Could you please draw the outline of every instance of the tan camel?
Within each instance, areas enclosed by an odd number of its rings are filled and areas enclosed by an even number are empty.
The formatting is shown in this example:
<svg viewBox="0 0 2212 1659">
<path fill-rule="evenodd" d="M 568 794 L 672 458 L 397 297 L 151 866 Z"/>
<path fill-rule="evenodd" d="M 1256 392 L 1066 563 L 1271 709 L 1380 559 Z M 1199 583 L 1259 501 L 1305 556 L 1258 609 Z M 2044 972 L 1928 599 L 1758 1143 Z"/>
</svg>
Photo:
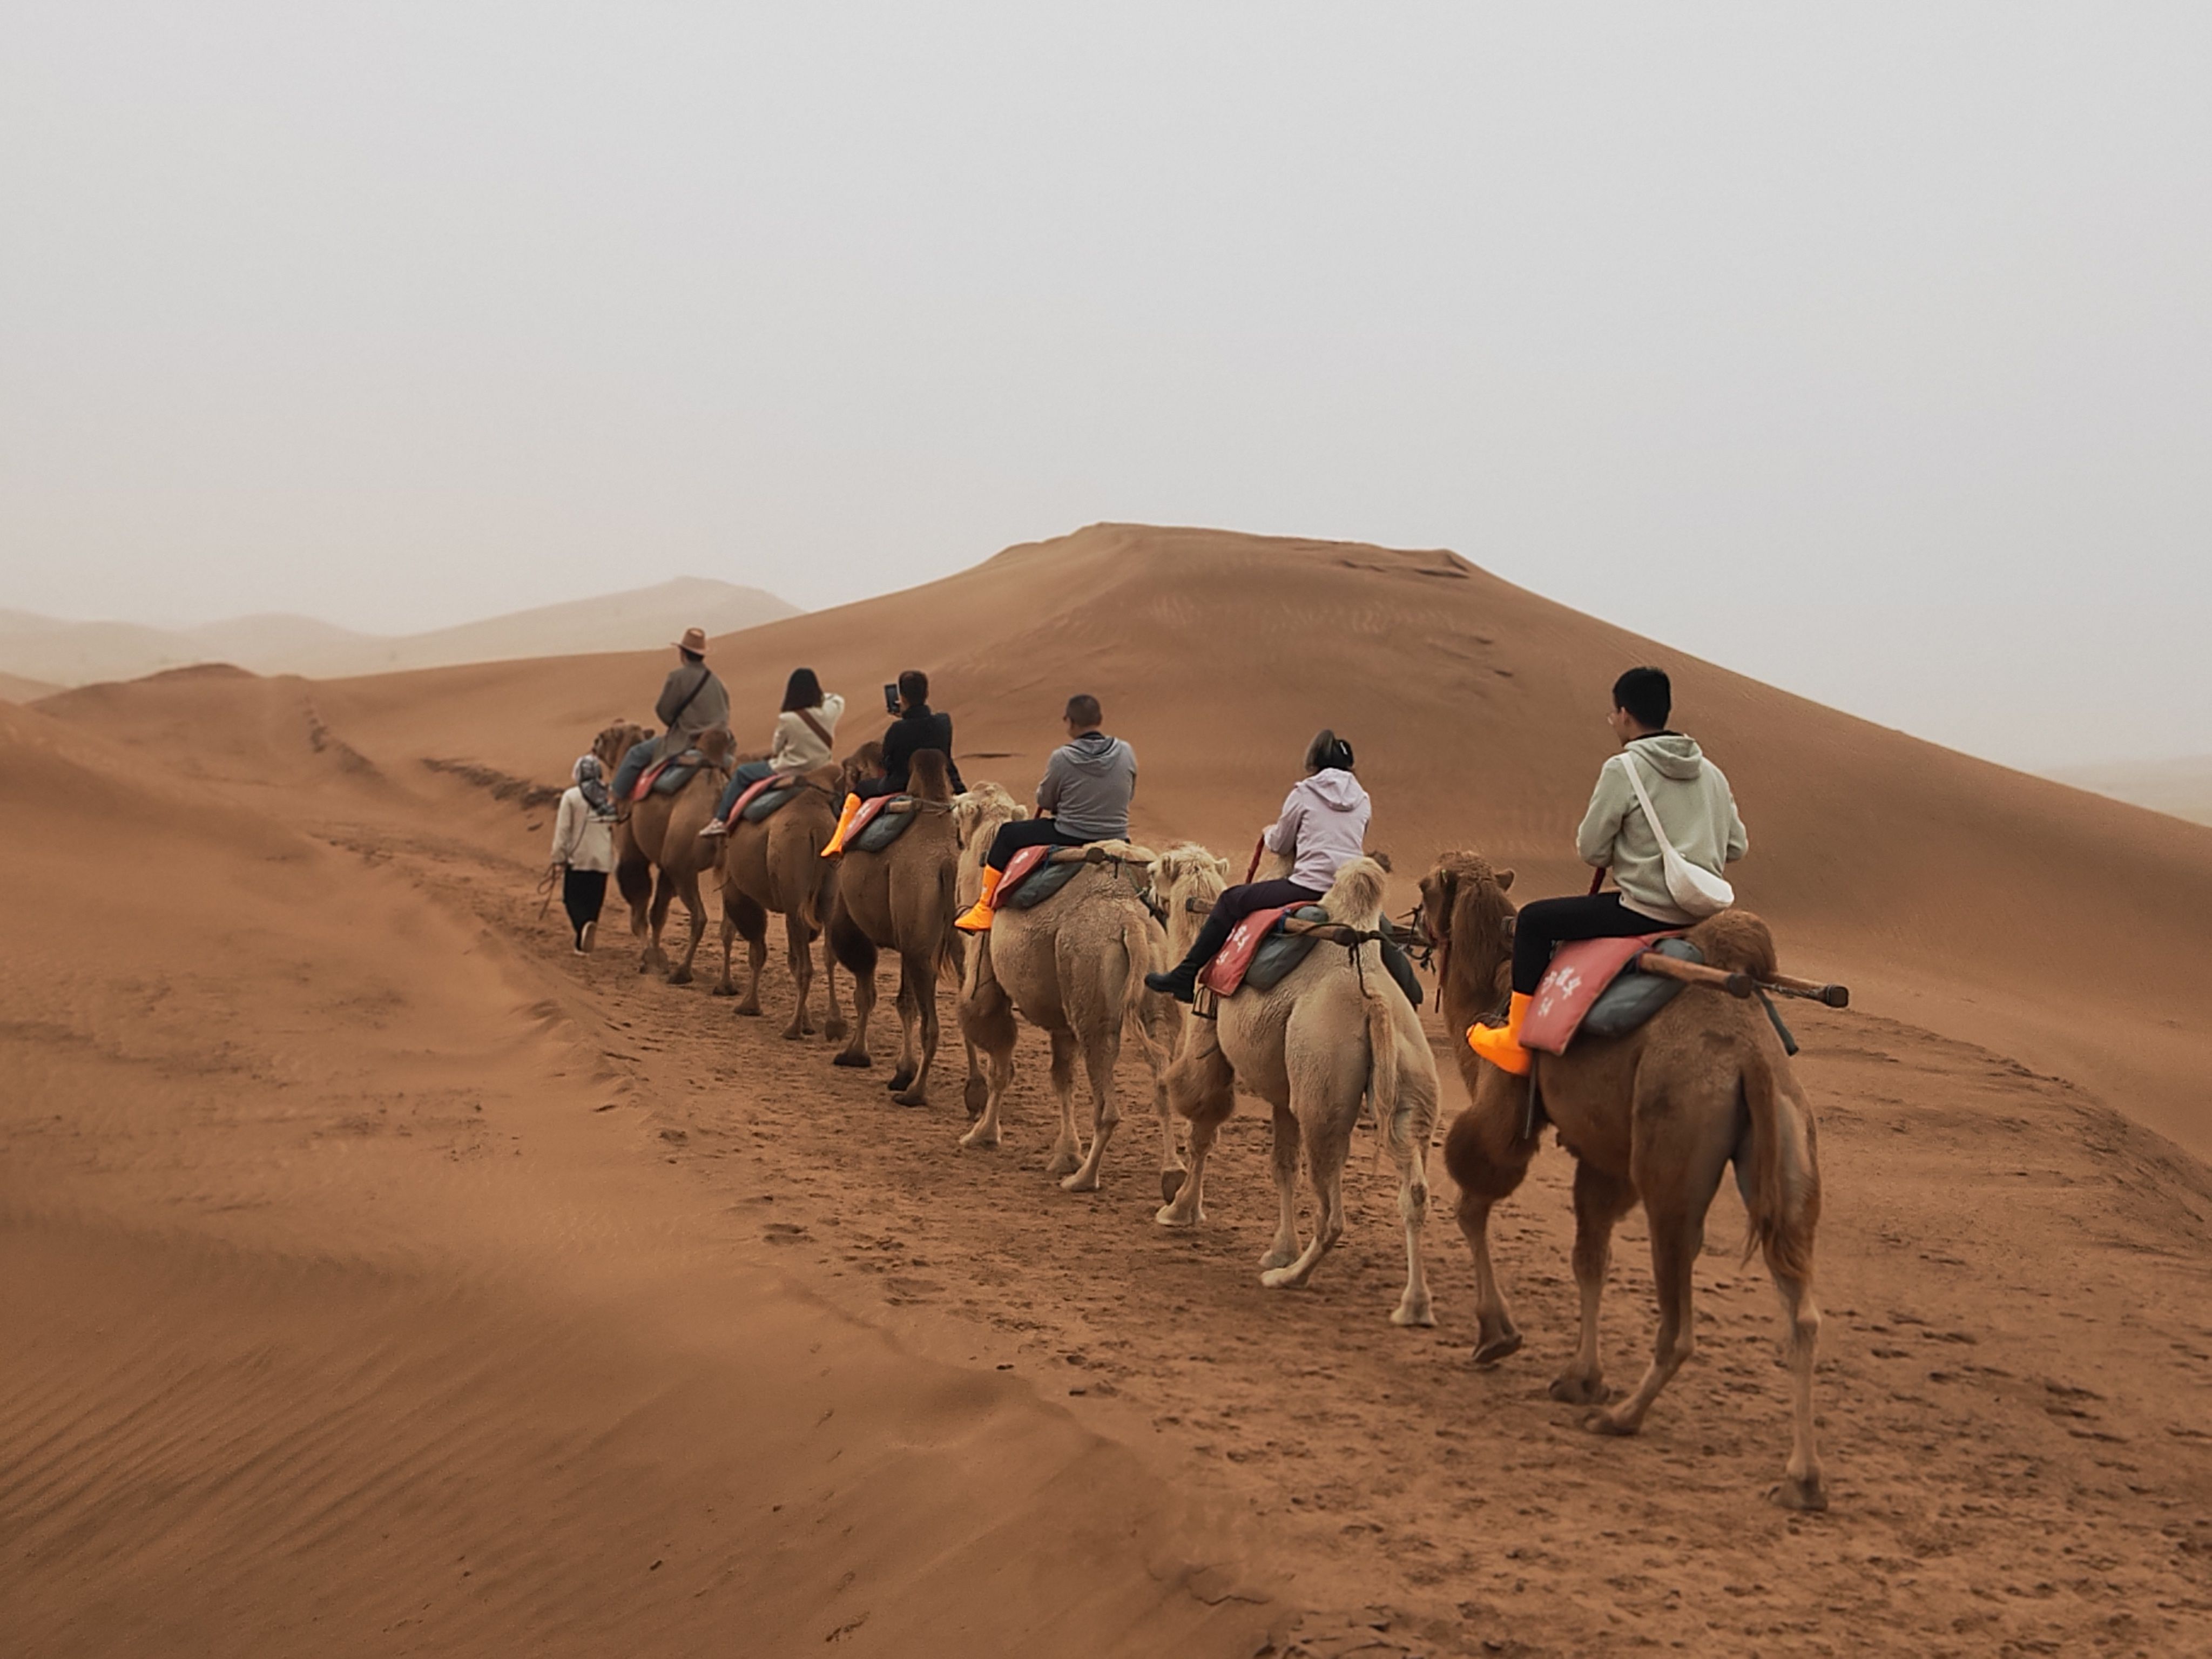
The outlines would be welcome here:
<svg viewBox="0 0 2212 1659">
<path fill-rule="evenodd" d="M 798 780 L 798 793 L 771 816 L 757 823 L 738 819 L 725 839 L 720 869 L 722 909 L 722 973 L 714 994 L 736 995 L 732 973 L 732 943 L 741 933 L 747 942 L 750 974 L 746 990 L 734 1012 L 747 1018 L 760 1014 L 760 984 L 767 954 L 767 917 L 771 910 L 782 917 L 787 961 L 794 986 L 794 1011 L 781 1036 L 793 1041 L 814 1033 L 809 1012 L 813 941 L 825 932 L 835 895 L 838 862 L 819 856 L 834 833 L 842 802 L 851 781 L 846 768 L 833 764 L 815 769 Z M 835 957 L 825 942 L 823 955 L 828 1011 L 824 1030 L 831 1041 L 842 1040 L 849 1031 L 837 998 Z"/>
<path fill-rule="evenodd" d="M 1164 933 L 1146 904 L 1153 854 L 1118 841 L 1098 843 L 1098 852 L 1118 861 L 1083 867 L 1053 897 L 1036 908 L 999 909 L 963 974 L 960 1014 L 963 1033 L 983 1058 L 988 1092 L 980 1115 L 959 1142 L 965 1148 L 994 1148 L 1000 1144 L 1000 1112 L 1013 1070 L 1017 1013 L 1048 1035 L 1060 1127 L 1047 1167 L 1067 1192 L 1097 1191 L 1104 1154 L 1120 1120 L 1115 1076 L 1125 1032 L 1136 1038 L 1150 1073 L 1159 1133 L 1162 1196 L 1171 1196 L 1184 1179 L 1164 1076 L 1182 1024 L 1181 1005 L 1144 987 L 1144 974 L 1166 967 Z M 1000 827 L 1027 814 L 1002 787 L 981 783 L 956 803 L 955 821 L 963 850 L 957 899 L 964 908 L 980 893 L 983 860 Z M 1085 1151 L 1075 1118 L 1073 1073 L 1079 1056 L 1090 1085 L 1093 1111 L 1090 1147 Z"/>
<path fill-rule="evenodd" d="M 632 933 L 647 942 L 638 967 L 641 974 L 670 967 L 660 939 L 672 901 L 681 896 L 691 924 L 684 958 L 666 975 L 672 985 L 691 983 L 693 961 L 706 932 L 707 917 L 700 884 L 701 874 L 714 870 L 720 856 L 720 838 L 702 837 L 733 761 L 733 741 L 726 728 L 715 727 L 700 734 L 696 745 L 707 760 L 674 794 L 649 794 L 644 800 L 629 805 L 616 837 L 616 882 L 631 909 Z"/>
<path fill-rule="evenodd" d="M 1636 1390 L 1617 1406 L 1585 1415 L 1585 1425 L 1601 1433 L 1632 1434 L 1694 1347 L 1692 1279 L 1709 1206 L 1731 1160 L 1750 1220 L 1745 1255 L 1761 1248 L 1782 1303 L 1794 1403 L 1794 1440 L 1784 1480 L 1768 1494 L 1785 1509 L 1822 1510 L 1828 1502 L 1814 1439 L 1812 1379 L 1820 1318 L 1813 1291 L 1813 1252 L 1820 1200 L 1814 1121 L 1776 1032 L 1759 1005 L 1692 988 L 1636 1031 L 1614 1038 L 1579 1037 L 1565 1056 L 1537 1054 L 1534 1079 L 1542 1109 L 1576 1159 L 1573 1267 L 1581 1300 L 1581 1336 L 1574 1358 L 1550 1387 L 1553 1398 L 1580 1406 L 1606 1402 L 1597 1343 L 1599 1312 L 1615 1222 L 1640 1200 L 1648 1221 L 1660 1320 L 1653 1358 Z M 1507 1312 L 1488 1251 L 1489 1211 L 1519 1186 L 1539 1142 L 1528 1122 L 1530 1085 L 1478 1058 L 1455 1042 L 1471 1103 L 1447 1132 L 1444 1163 L 1462 1189 L 1457 1217 L 1474 1261 L 1480 1327 L 1475 1363 L 1489 1365 L 1517 1351 L 1522 1338 Z M 1446 853 L 1422 884 L 1422 914 L 1437 946 L 1444 1024 L 1455 1036 L 1500 1003 L 1509 981 L 1514 908 L 1504 894 L 1512 878 L 1471 852 Z M 1772 972 L 1776 957 L 1770 932 L 1755 915 L 1736 909 L 1701 922 L 1688 933 L 1712 965 L 1755 973 Z"/>
<path fill-rule="evenodd" d="M 926 1105 L 927 1085 L 940 1036 L 935 987 L 947 967 L 957 977 L 964 959 L 959 933 L 953 928 L 957 853 L 948 768 L 941 752 L 924 750 L 912 757 L 908 793 L 914 798 L 916 820 L 880 854 L 848 847 L 837 855 L 838 872 L 829 933 L 830 951 L 854 977 L 854 1018 L 851 1038 L 832 1063 L 862 1068 L 872 1064 L 867 1044 L 868 1026 L 876 1000 L 874 975 L 879 950 L 897 953 L 902 969 L 897 1003 L 902 1036 L 898 1061 L 888 1085 L 899 1105 Z"/>
<path fill-rule="evenodd" d="M 1370 1098 L 1382 1140 L 1398 1170 L 1408 1275 L 1391 1322 L 1402 1327 L 1434 1325 L 1419 1237 L 1427 1209 L 1426 1159 L 1437 1113 L 1438 1076 L 1418 1013 L 1389 977 L 1376 943 L 1321 944 L 1271 989 L 1248 986 L 1218 1003 L 1213 1021 L 1198 1020 L 1168 1077 L 1174 1109 L 1190 1121 L 1190 1176 L 1154 1219 L 1163 1225 L 1187 1227 L 1203 1220 L 1203 1184 L 1208 1156 L 1240 1085 L 1273 1106 L 1273 1170 L 1279 1202 L 1278 1232 L 1261 1261 L 1262 1286 L 1272 1289 L 1302 1287 L 1344 1231 L 1343 1176 L 1354 1127 Z M 1225 866 L 1207 855 L 1179 860 L 1180 849 L 1164 857 L 1158 882 L 1166 902 L 1175 953 L 1188 949 L 1200 923 L 1185 901 L 1215 896 L 1222 889 Z M 1343 866 L 1321 904 L 1331 920 L 1368 933 L 1382 926 L 1385 871 L 1375 860 L 1361 857 Z M 1302 1145 L 1318 1211 L 1313 1241 L 1299 1249 L 1296 1186 Z"/>
</svg>

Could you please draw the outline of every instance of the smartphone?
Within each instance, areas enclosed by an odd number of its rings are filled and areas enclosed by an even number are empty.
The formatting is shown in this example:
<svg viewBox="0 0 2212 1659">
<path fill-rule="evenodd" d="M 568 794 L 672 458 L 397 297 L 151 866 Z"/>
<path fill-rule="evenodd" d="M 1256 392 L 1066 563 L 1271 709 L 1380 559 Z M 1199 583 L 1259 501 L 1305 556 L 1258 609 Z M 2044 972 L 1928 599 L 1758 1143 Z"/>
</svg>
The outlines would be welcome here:
<svg viewBox="0 0 2212 1659">
<path fill-rule="evenodd" d="M 901 704 L 897 685 L 894 683 L 884 684 L 883 690 L 886 711 L 896 716 L 901 711 Z"/>
</svg>

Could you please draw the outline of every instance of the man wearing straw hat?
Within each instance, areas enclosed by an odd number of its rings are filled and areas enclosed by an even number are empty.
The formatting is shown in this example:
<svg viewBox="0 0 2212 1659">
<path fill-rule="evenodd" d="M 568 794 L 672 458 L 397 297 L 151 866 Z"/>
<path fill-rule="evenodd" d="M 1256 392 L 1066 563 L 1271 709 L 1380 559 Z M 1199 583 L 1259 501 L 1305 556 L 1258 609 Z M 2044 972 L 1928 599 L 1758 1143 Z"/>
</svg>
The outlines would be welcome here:
<svg viewBox="0 0 2212 1659">
<path fill-rule="evenodd" d="M 727 724 L 730 705 L 726 688 L 704 661 L 708 639 L 702 628 L 688 628 L 675 647 L 680 655 L 678 665 L 669 672 L 654 708 L 664 730 L 659 738 L 633 745 L 618 767 L 612 795 L 617 802 L 625 800 L 647 767 L 659 759 L 684 753 L 704 731 Z"/>
</svg>

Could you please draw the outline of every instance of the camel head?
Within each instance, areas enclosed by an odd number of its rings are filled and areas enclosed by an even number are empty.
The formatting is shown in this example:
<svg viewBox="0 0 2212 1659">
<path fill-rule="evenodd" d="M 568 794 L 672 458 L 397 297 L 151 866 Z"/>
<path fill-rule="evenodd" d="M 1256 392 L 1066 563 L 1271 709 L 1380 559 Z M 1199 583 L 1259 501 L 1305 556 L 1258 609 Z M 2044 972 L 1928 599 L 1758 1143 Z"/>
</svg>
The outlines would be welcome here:
<svg viewBox="0 0 2212 1659">
<path fill-rule="evenodd" d="M 1187 899 L 1212 899 L 1226 886 L 1231 869 L 1229 860 L 1217 857 L 1194 842 L 1173 844 L 1156 857 L 1149 866 L 1152 893 L 1165 911 L 1170 948 L 1178 956 L 1188 950 L 1202 924 L 1202 918 L 1188 910 Z"/>
<path fill-rule="evenodd" d="M 1375 858 L 1364 856 L 1349 860 L 1339 869 L 1322 904 L 1332 920 L 1364 929 L 1374 927 L 1382 915 L 1388 868 Z"/>
<path fill-rule="evenodd" d="M 1509 989 L 1516 906 L 1505 896 L 1515 878 L 1512 870 L 1495 871 L 1487 860 L 1470 850 L 1446 851 L 1420 884 L 1419 921 L 1437 950 L 1437 976 L 1444 996 L 1473 1011 L 1495 1006 Z"/>
<path fill-rule="evenodd" d="M 909 763 L 908 793 L 916 799 L 934 802 L 950 803 L 952 799 L 949 759 L 941 750 L 925 749 L 915 752 Z"/>
<path fill-rule="evenodd" d="M 733 735 L 726 726 L 718 726 L 700 732 L 694 744 L 709 766 L 718 770 L 727 771 L 734 763 L 736 746 Z"/>
<path fill-rule="evenodd" d="M 647 740 L 655 735 L 653 728 L 626 721 L 617 721 L 603 728 L 593 739 L 589 751 L 600 761 L 607 775 L 611 777 L 627 750 L 637 743 Z"/>
<path fill-rule="evenodd" d="M 844 793 L 855 793 L 861 784 L 884 775 L 885 769 L 883 747 L 880 742 L 870 740 L 842 761 Z"/>
<path fill-rule="evenodd" d="M 954 819 L 959 846 L 979 866 L 999 828 L 1006 823 L 1028 818 L 1029 811 L 1011 793 L 995 782 L 983 780 L 954 799 Z"/>
</svg>

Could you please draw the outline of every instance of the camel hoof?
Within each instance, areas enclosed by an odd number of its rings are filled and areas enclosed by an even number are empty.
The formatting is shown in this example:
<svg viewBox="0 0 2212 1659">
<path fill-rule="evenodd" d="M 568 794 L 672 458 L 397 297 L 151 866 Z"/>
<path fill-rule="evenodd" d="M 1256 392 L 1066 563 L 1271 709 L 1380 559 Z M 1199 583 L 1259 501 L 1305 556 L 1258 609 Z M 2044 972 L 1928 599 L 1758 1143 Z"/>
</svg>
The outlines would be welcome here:
<svg viewBox="0 0 2212 1659">
<path fill-rule="evenodd" d="M 892 1094 L 891 1097 L 894 1103 L 902 1107 L 914 1108 L 926 1107 L 927 1103 L 926 1093 L 919 1089 L 910 1089 Z"/>
<path fill-rule="evenodd" d="M 732 997 L 738 994 L 735 986 L 719 982 L 710 991 L 711 995 L 720 998 Z"/>
<path fill-rule="evenodd" d="M 1615 1437 L 1634 1437 L 1640 1430 L 1640 1421 L 1625 1419 L 1613 1412 L 1592 1412 L 1582 1419 L 1582 1426 L 1590 1433 Z"/>
<path fill-rule="evenodd" d="M 1814 1475 L 1808 1478 L 1790 1477 L 1767 1490 L 1767 1500 L 1785 1510 L 1801 1512 L 1824 1512 L 1829 1508 L 1829 1498 L 1821 1476 Z"/>
<path fill-rule="evenodd" d="M 1548 1396 L 1557 1401 L 1574 1405 L 1589 1406 L 1604 1404 L 1611 1395 L 1601 1379 L 1594 1377 L 1584 1378 L 1568 1372 L 1555 1378 L 1548 1387 Z"/>
<path fill-rule="evenodd" d="M 885 1087 L 893 1091 L 901 1091 L 908 1089 L 914 1082 L 915 1074 L 912 1071 L 902 1069 L 896 1072 L 886 1082 Z"/>
<path fill-rule="evenodd" d="M 1263 1288 L 1273 1290 L 1301 1288 L 1302 1282 L 1292 1267 L 1285 1267 L 1271 1269 L 1262 1273 L 1260 1281 Z"/>
<path fill-rule="evenodd" d="M 1179 1169 L 1163 1169 L 1160 1173 L 1161 1195 L 1164 1203 L 1172 1204 L 1180 1193 L 1188 1177 L 1188 1171 Z"/>
<path fill-rule="evenodd" d="M 680 968 L 670 972 L 666 981 L 672 985 L 688 985 L 693 982 L 693 975 L 690 970 Z"/>
<path fill-rule="evenodd" d="M 832 1065 L 843 1067 L 866 1068 L 872 1066 L 872 1059 L 864 1052 L 856 1052 L 848 1049 L 833 1057 Z"/>
<path fill-rule="evenodd" d="M 1059 1183 L 1062 1191 L 1071 1193 L 1094 1192 L 1099 1189 L 1098 1176 L 1094 1172 L 1086 1175 L 1079 1170 L 1064 1177 Z"/>
<path fill-rule="evenodd" d="M 1080 1168 L 1080 1160 L 1073 1152 L 1055 1152 L 1047 1164 L 1046 1170 L 1047 1176 L 1057 1178 L 1069 1175 Z"/>
<path fill-rule="evenodd" d="M 968 1116 L 971 1121 L 980 1117 L 988 1103 L 989 1087 L 987 1080 L 980 1076 L 971 1076 L 964 1086 L 963 1099 Z"/>
<path fill-rule="evenodd" d="M 1390 1322 L 1401 1328 L 1433 1328 L 1437 1322 L 1431 1304 L 1425 1299 L 1409 1306 L 1402 1303 L 1390 1316 Z"/>
<path fill-rule="evenodd" d="M 994 1128 L 986 1133 L 980 1125 L 971 1128 L 958 1139 L 957 1145 L 963 1149 L 976 1150 L 998 1150 L 1001 1143 L 1000 1133 Z"/>
<path fill-rule="evenodd" d="M 845 1041 L 850 1035 L 850 1027 L 843 1020 L 833 1020 L 824 1027 L 823 1034 L 826 1041 L 839 1042 Z"/>
<path fill-rule="evenodd" d="M 808 1034 L 799 1028 L 792 1025 L 782 1030 L 780 1035 L 783 1040 L 794 1042 L 800 1040 Z"/>
<path fill-rule="evenodd" d="M 1204 1219 L 1202 1211 L 1189 1214 L 1184 1213 L 1172 1202 L 1157 1211 L 1153 1218 L 1156 1224 L 1171 1228 L 1192 1228 Z"/>
<path fill-rule="evenodd" d="M 1523 1343 L 1522 1334 L 1516 1329 L 1498 1336 L 1489 1338 L 1478 1344 L 1471 1354 L 1469 1363 L 1472 1366 L 1481 1369 L 1491 1368 L 1520 1351 Z"/>
<path fill-rule="evenodd" d="M 1261 1257 L 1258 1264 L 1262 1270 L 1270 1271 L 1286 1267 L 1297 1260 L 1300 1252 L 1295 1245 L 1291 1247 L 1271 1249 Z"/>
</svg>

